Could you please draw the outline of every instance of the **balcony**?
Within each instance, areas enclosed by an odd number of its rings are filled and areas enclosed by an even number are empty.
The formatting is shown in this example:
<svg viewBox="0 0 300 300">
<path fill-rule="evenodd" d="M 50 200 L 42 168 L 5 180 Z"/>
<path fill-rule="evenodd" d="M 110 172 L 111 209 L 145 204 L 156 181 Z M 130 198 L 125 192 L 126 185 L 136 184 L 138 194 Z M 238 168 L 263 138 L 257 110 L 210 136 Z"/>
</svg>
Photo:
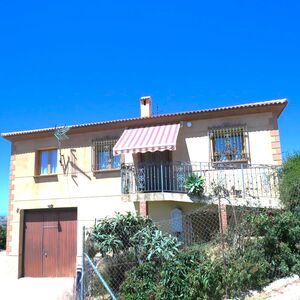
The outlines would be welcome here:
<svg viewBox="0 0 300 300">
<path fill-rule="evenodd" d="M 228 191 L 229 198 L 234 199 L 269 199 L 270 202 L 273 198 L 278 200 L 278 167 L 271 165 L 252 165 L 244 163 L 193 163 L 179 161 L 181 162 L 163 162 L 159 164 L 141 163 L 136 165 L 132 164 L 122 164 L 121 171 L 122 193 L 124 195 L 155 193 L 169 193 L 186 194 L 185 183 L 189 175 L 194 174 L 201 176 L 205 179 L 204 188 L 204 197 L 211 198 L 213 193 L 213 186 L 217 185 L 222 187 Z"/>
</svg>

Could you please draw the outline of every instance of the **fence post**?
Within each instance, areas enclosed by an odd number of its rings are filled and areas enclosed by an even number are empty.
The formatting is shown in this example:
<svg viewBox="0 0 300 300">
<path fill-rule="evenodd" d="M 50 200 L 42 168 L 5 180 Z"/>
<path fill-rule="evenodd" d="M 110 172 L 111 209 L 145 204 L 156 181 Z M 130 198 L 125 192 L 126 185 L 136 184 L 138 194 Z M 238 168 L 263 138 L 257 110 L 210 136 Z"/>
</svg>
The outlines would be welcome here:
<svg viewBox="0 0 300 300">
<path fill-rule="evenodd" d="M 83 226 L 82 237 L 82 267 L 81 278 L 80 295 L 80 300 L 84 300 L 84 288 L 85 270 L 85 238 L 85 226 Z"/>
<path fill-rule="evenodd" d="M 241 169 L 242 183 L 242 188 L 243 198 L 245 198 L 245 184 L 244 177 L 244 173 L 243 162 L 241 165 Z"/>
</svg>

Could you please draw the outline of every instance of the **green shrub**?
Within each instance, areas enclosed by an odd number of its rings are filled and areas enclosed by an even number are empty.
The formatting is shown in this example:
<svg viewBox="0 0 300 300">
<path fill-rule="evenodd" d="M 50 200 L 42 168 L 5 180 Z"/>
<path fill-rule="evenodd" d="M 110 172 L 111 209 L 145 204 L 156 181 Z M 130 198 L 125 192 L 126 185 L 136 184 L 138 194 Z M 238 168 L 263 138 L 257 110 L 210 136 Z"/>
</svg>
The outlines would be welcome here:
<svg viewBox="0 0 300 300">
<path fill-rule="evenodd" d="M 288 157 L 283 166 L 280 173 L 280 182 L 279 187 L 280 195 L 280 199 L 282 203 L 287 209 L 295 210 L 298 206 L 300 210 L 300 154 L 295 154 L 295 155 Z"/>
<path fill-rule="evenodd" d="M 175 256 L 179 252 L 179 248 L 181 244 L 176 237 L 169 235 L 164 234 L 161 230 L 155 228 L 147 227 L 138 232 L 132 237 L 131 241 L 135 247 L 139 262 L 152 261 L 157 261 L 155 262 L 167 260 Z"/>
<path fill-rule="evenodd" d="M 189 293 L 190 287 L 192 283 L 189 279 L 190 274 L 201 264 L 203 264 L 207 258 L 204 252 L 200 249 L 197 250 L 182 252 L 178 254 L 175 258 L 165 262 L 162 266 L 160 273 L 160 281 L 158 285 L 157 290 L 156 299 L 168 300 L 177 299 L 192 299 L 190 298 L 186 298 Z"/>
<path fill-rule="evenodd" d="M 181 245 L 177 238 L 169 235 L 165 234 L 154 225 L 151 219 L 133 215 L 134 214 L 128 213 L 126 215 L 118 214 L 113 218 L 108 218 L 98 221 L 94 226 L 87 242 L 88 246 L 88 253 L 90 257 L 94 257 L 98 252 L 104 257 L 108 255 L 122 255 L 126 252 L 134 253 L 134 261 L 136 261 L 140 264 L 147 261 L 155 261 L 169 259 L 177 254 Z"/>
<path fill-rule="evenodd" d="M 134 215 L 129 212 L 125 215 L 118 213 L 115 217 L 102 219 L 97 222 L 90 233 L 87 243 L 88 249 L 88 253 L 90 257 L 94 257 L 99 252 L 104 256 L 108 254 L 117 254 L 126 251 L 130 248 L 132 244 L 130 239 L 138 232 L 144 228 L 148 227 L 152 228 L 155 227 L 152 220 L 148 218 L 144 218 L 139 216 Z"/>
<path fill-rule="evenodd" d="M 215 300 L 222 299 L 225 294 L 225 281 L 226 277 L 223 260 L 220 257 L 215 259 L 208 259 L 204 261 L 200 264 L 193 270 L 189 274 L 187 280 L 187 288 L 185 297 L 182 299 L 213 299 Z"/>
<path fill-rule="evenodd" d="M 188 252 L 179 254 L 177 258 L 165 263 L 162 268 L 160 275 L 160 281 L 157 287 L 156 299 L 181 299 L 185 300 L 192 299 L 212 299 L 214 300 L 223 299 L 226 294 L 230 297 L 235 297 L 250 289 L 260 287 L 271 281 L 267 278 L 270 272 L 270 264 L 265 260 L 261 250 L 249 247 L 241 256 L 234 252 L 230 253 L 226 258 L 226 266 L 222 256 L 214 257 L 210 257 L 199 248 L 199 252 Z"/>
<path fill-rule="evenodd" d="M 249 213 L 240 224 L 238 230 L 241 234 L 237 247 L 237 235 L 229 233 L 226 239 L 225 262 L 222 258 L 220 245 L 212 243 L 204 246 L 200 245 L 194 246 L 189 250 L 182 251 L 160 264 L 142 265 L 129 271 L 123 285 L 122 294 L 125 299 L 135 299 L 135 294 L 141 295 L 139 299 L 171 300 L 206 299 L 223 299 L 226 294 L 230 298 L 234 298 L 251 289 L 257 289 L 266 285 L 276 278 L 293 274 L 300 274 L 300 213 L 289 211 L 273 211 L 264 210 Z M 135 287 L 134 282 L 139 282 Z"/>
<path fill-rule="evenodd" d="M 300 260 L 300 215 L 298 212 L 284 211 L 277 211 L 269 212 L 265 211 L 253 219 L 254 224 L 256 231 L 256 236 L 260 238 L 257 239 L 256 246 L 257 248 L 261 247 L 264 251 L 265 258 L 272 266 L 272 273 L 274 277 L 288 275 L 297 271 Z"/>
<path fill-rule="evenodd" d="M 242 253 L 232 253 L 228 258 L 226 264 L 227 265 L 225 274 L 224 278 L 223 289 L 226 287 L 228 296 L 231 298 L 236 297 L 250 289 L 256 289 L 266 285 L 271 281 L 270 277 L 271 265 L 265 258 L 264 249 L 260 248 L 255 244 L 251 245 L 248 245 Z"/>
<path fill-rule="evenodd" d="M 156 291 L 158 280 L 159 282 L 159 277 L 158 269 L 157 265 L 151 262 L 147 262 L 141 265 L 140 265 L 133 269 L 128 273 L 126 279 L 121 286 L 121 290 L 122 294 L 121 299 L 128 300 L 152 300 L 156 299 L 155 297 L 157 290 Z"/>
<path fill-rule="evenodd" d="M 131 269 L 137 265 L 134 255 L 134 253 L 130 252 L 127 252 L 120 254 L 113 257 L 107 256 L 99 260 L 97 265 L 100 273 L 104 278 L 107 283 L 114 292 L 117 293 L 119 292 L 120 286 L 125 279 L 125 274 Z M 99 281 L 99 285 L 103 285 L 100 283 Z"/>
<path fill-rule="evenodd" d="M 5 249 L 6 247 L 6 226 L 1 226 L 0 224 L 0 249 Z"/>
</svg>

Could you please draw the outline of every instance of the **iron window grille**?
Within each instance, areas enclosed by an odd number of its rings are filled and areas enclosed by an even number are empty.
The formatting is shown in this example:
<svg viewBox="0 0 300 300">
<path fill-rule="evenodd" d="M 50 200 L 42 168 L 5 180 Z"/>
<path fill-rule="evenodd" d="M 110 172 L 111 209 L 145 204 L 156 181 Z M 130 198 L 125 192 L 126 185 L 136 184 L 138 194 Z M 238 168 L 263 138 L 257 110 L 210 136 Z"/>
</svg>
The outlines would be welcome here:
<svg viewBox="0 0 300 300">
<path fill-rule="evenodd" d="M 249 162 L 250 157 L 249 156 L 248 138 L 248 134 L 246 126 L 238 126 L 240 127 L 217 128 L 209 129 L 210 145 L 211 161 L 215 163 L 240 162 Z"/>
<path fill-rule="evenodd" d="M 113 156 L 113 148 L 117 142 L 119 140 L 115 138 L 113 139 L 109 139 L 97 140 L 93 141 L 92 154 L 92 170 L 95 172 L 109 170 L 119 170 L 121 167 L 121 159 L 120 155 L 116 156 Z"/>
</svg>

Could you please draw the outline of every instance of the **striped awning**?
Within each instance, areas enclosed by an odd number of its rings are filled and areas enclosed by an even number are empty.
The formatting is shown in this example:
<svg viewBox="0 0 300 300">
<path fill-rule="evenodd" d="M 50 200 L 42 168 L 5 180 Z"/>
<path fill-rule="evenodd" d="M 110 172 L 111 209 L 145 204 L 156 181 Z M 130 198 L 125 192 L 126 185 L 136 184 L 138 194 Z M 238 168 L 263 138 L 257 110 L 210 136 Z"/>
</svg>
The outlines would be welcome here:
<svg viewBox="0 0 300 300">
<path fill-rule="evenodd" d="M 168 150 L 172 151 L 176 150 L 176 143 L 179 130 L 181 124 L 170 124 L 166 125 L 138 128 L 128 129 L 125 130 L 116 144 L 113 149 L 113 155 L 115 156 L 124 153 L 140 153 L 160 151 Z"/>
</svg>

